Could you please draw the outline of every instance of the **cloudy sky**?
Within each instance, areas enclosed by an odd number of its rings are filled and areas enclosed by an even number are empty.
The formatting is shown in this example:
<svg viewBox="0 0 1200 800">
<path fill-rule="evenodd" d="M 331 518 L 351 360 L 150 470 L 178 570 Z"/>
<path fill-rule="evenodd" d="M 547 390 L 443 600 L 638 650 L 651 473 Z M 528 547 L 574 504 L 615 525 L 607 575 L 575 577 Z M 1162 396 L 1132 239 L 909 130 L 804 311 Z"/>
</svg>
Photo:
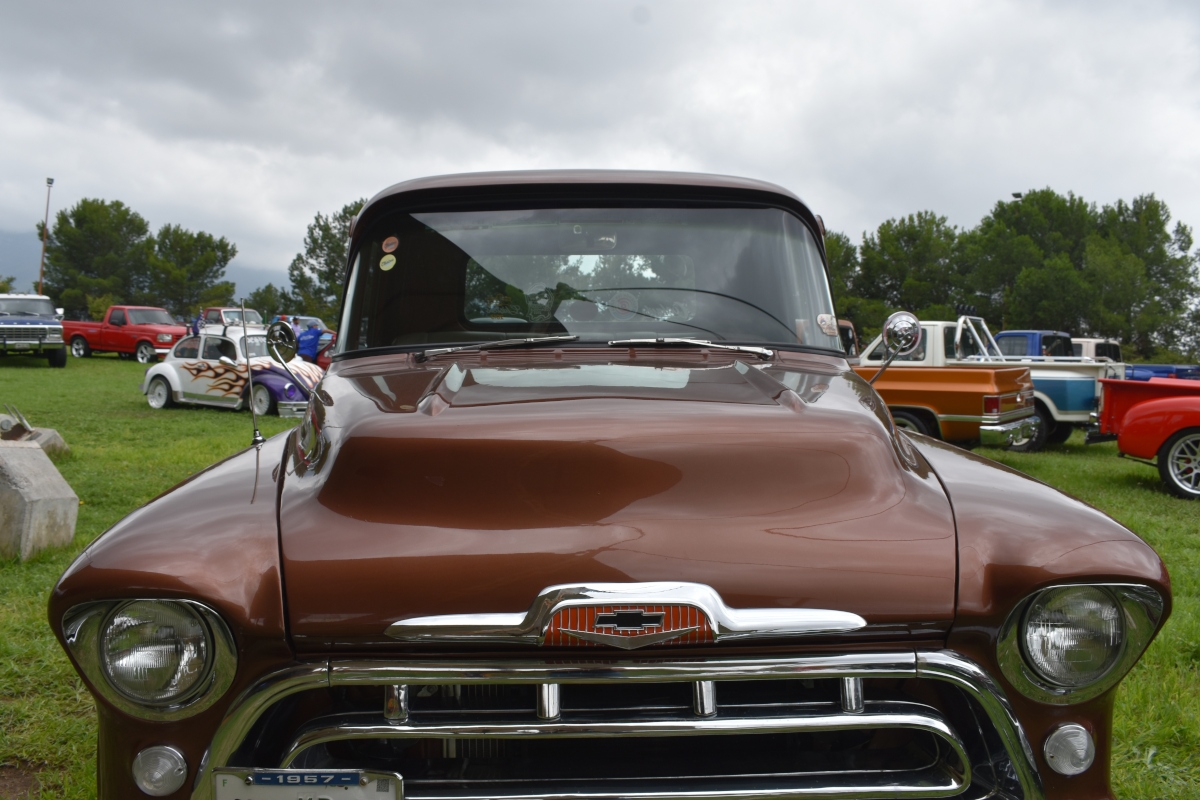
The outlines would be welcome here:
<svg viewBox="0 0 1200 800">
<path fill-rule="evenodd" d="M 1013 192 L 1048 186 L 1101 204 L 1153 191 L 1186 223 L 1200 228 L 1200 13 L 1194 3 L 864 2 L 609 0 L 445 0 L 370 2 L 163 3 L 146 0 L 26 3 L 0 2 L 0 275 L 16 275 L 23 290 L 36 275 L 40 245 L 33 228 L 44 212 L 46 176 L 55 177 L 50 213 L 88 197 L 124 201 L 157 228 L 167 222 L 229 238 L 240 250 L 228 273 L 243 294 L 268 281 L 286 283 L 286 269 L 314 215 L 414 176 L 479 170 L 572 167 L 672 169 L 743 175 L 781 183 L 807 200 L 831 227 L 857 238 L 886 219 L 928 208 L 967 228 Z"/>
</svg>

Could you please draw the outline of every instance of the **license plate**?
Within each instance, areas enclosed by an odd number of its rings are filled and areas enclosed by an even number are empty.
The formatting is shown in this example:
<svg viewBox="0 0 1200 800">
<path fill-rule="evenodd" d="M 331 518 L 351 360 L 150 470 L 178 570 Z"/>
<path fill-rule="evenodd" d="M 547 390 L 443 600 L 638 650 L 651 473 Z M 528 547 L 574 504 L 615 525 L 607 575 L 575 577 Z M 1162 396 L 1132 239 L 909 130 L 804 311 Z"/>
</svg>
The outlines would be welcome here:
<svg viewBox="0 0 1200 800">
<path fill-rule="evenodd" d="M 402 777 L 398 774 L 351 770 L 306 770 L 302 769 L 262 770 L 223 769 L 214 772 L 215 800 L 403 800 Z"/>
<path fill-rule="evenodd" d="M 8 345 L 15 349 L 29 349 L 33 347 L 32 343 L 28 342 L 13 342 Z"/>
</svg>

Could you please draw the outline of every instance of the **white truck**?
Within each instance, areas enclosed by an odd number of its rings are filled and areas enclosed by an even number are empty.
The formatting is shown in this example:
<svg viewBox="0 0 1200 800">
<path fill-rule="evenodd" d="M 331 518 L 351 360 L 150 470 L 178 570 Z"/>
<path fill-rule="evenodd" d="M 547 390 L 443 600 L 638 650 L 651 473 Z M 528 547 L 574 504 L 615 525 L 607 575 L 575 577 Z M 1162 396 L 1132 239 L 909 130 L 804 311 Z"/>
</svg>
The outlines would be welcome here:
<svg viewBox="0 0 1200 800">
<path fill-rule="evenodd" d="M 1011 445 L 1011 449 L 1033 451 L 1047 444 L 1065 442 L 1075 427 L 1086 427 L 1091 421 L 1091 414 L 1099 410 L 1101 394 L 1100 378 L 1125 378 L 1125 364 L 1083 357 L 1004 356 L 984 320 L 976 316 L 963 316 L 955 321 L 922 321 L 922 344 L 912 355 L 894 360 L 892 368 L 914 367 L 1019 364 L 1029 368 L 1034 386 L 1035 415 L 1039 421 L 1035 435 Z M 864 347 L 860 362 L 863 367 L 881 363 L 885 357 L 881 341 L 877 338 Z"/>
</svg>

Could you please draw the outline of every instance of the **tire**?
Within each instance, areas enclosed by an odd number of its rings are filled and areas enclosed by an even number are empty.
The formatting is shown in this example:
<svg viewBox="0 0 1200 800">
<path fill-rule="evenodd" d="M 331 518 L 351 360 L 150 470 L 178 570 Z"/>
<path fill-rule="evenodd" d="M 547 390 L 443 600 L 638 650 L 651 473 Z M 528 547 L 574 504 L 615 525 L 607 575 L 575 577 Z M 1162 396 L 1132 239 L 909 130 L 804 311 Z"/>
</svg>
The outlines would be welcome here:
<svg viewBox="0 0 1200 800">
<path fill-rule="evenodd" d="M 143 341 L 138 343 L 135 352 L 136 361 L 141 364 L 151 364 L 157 362 L 157 354 L 152 344 Z"/>
<path fill-rule="evenodd" d="M 70 348 L 72 356 L 76 358 L 90 357 L 93 353 L 85 338 L 81 336 L 75 336 L 70 343 Z"/>
<path fill-rule="evenodd" d="M 1171 492 L 1177 496 L 1186 499 L 1200 499 L 1200 428 L 1188 428 L 1176 433 L 1165 442 L 1158 452 L 1158 467 L 1161 478 Z"/>
<path fill-rule="evenodd" d="M 908 431 L 930 436 L 936 435 L 930 429 L 928 422 L 919 414 L 907 411 L 899 410 L 891 411 L 896 427 Z"/>
<path fill-rule="evenodd" d="M 260 383 L 256 383 L 253 388 L 252 401 L 255 414 L 263 416 L 276 413 L 277 409 L 276 400 L 268 387 Z"/>
<path fill-rule="evenodd" d="M 1069 439 L 1074 430 L 1074 426 L 1066 423 L 1054 424 L 1054 427 L 1046 437 L 1045 444 L 1063 444 Z"/>
<path fill-rule="evenodd" d="M 58 368 L 65 367 L 67 362 L 67 350 L 63 347 L 58 349 L 49 351 L 47 355 L 48 362 L 51 367 Z"/>
<path fill-rule="evenodd" d="M 1013 443 L 1007 449 L 1018 452 L 1035 452 L 1042 449 L 1055 426 L 1054 421 L 1042 405 L 1038 405 L 1035 410 L 1034 418 L 1039 421 L 1038 432 L 1033 436 Z"/>
<path fill-rule="evenodd" d="M 156 409 L 162 409 L 171 407 L 175 404 L 171 389 L 166 379 L 159 377 L 154 377 L 150 383 L 147 392 L 147 401 L 151 408 Z"/>
</svg>

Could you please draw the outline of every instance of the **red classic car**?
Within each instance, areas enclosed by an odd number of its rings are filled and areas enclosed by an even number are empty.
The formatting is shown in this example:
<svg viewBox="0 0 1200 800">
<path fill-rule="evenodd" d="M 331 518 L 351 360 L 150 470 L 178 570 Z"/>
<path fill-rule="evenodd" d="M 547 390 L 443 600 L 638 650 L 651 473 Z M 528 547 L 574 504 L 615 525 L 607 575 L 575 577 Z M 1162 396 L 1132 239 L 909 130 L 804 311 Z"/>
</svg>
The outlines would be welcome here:
<svg viewBox="0 0 1200 800">
<path fill-rule="evenodd" d="M 1177 496 L 1188 499 L 1200 499 L 1200 381 L 1174 378 L 1153 378 L 1147 381 L 1102 380 L 1104 398 L 1096 427 L 1088 433 L 1087 443 L 1116 440 L 1121 454 L 1156 465 L 1166 487 Z"/>
<path fill-rule="evenodd" d="M 1170 582 L 1161 560 L 1141 538 L 1091 507 L 970 452 L 898 429 L 879 395 L 848 366 L 829 289 L 820 221 L 787 190 L 760 181 L 695 174 L 578 171 L 477 174 L 414 180 L 383 191 L 364 207 L 352 231 L 337 349 L 300 426 L 221 462 L 134 512 L 89 546 L 52 590 L 48 618 L 99 708 L 99 798 L 419 800 L 730 800 L 852 797 L 1022 800 L 1108 798 L 1114 691 L 1170 614 Z M 289 328 L 271 326 L 266 339 L 287 359 Z"/>
</svg>

